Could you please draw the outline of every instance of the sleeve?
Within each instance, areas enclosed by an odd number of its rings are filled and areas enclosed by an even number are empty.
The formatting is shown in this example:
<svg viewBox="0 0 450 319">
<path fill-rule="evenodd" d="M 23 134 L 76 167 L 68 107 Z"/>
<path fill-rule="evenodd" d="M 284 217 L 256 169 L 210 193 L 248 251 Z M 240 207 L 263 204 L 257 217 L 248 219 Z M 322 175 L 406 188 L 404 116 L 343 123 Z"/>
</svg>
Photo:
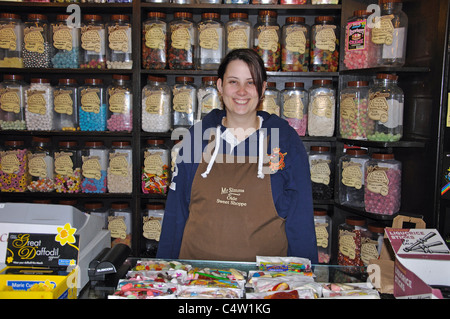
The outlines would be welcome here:
<svg viewBox="0 0 450 319">
<path fill-rule="evenodd" d="M 303 144 L 299 137 L 295 135 L 295 140 L 293 139 L 286 158 L 286 166 L 284 192 L 286 215 L 286 233 L 288 241 L 288 255 L 307 258 L 314 264 L 318 262 L 318 255 L 315 230 L 313 207 L 312 188 L 311 183 L 309 162 L 307 153 Z"/>
</svg>

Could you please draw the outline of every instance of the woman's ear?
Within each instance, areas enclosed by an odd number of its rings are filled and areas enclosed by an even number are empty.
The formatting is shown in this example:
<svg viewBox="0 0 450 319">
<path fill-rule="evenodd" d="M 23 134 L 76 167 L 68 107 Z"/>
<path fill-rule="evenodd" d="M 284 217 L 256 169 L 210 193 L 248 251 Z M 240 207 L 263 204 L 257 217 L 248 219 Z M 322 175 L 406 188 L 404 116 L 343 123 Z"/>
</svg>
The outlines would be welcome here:
<svg viewBox="0 0 450 319">
<path fill-rule="evenodd" d="M 264 81 L 262 87 L 261 99 L 263 99 L 267 84 L 267 81 Z"/>
<path fill-rule="evenodd" d="M 222 86 L 222 79 L 220 78 L 219 77 L 216 83 L 217 88 L 220 94 L 222 94 L 223 89 Z"/>
</svg>

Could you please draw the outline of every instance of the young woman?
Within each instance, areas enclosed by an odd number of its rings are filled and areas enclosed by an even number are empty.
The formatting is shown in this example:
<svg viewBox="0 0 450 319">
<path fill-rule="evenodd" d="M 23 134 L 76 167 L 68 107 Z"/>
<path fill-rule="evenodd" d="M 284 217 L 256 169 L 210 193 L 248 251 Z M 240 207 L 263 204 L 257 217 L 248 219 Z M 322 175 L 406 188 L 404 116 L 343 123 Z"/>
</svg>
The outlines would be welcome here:
<svg viewBox="0 0 450 319">
<path fill-rule="evenodd" d="M 295 256 L 309 258 L 313 263 L 317 263 L 317 250 L 314 224 L 310 174 L 307 153 L 297 133 L 280 117 L 256 110 L 263 99 L 267 77 L 263 63 L 257 53 L 250 49 L 238 49 L 227 54 L 219 68 L 217 86 L 223 100 L 224 110 L 213 110 L 200 122 L 189 129 L 190 135 L 183 140 L 168 196 L 157 257 L 166 258 L 247 261 L 255 261 L 257 256 Z"/>
</svg>

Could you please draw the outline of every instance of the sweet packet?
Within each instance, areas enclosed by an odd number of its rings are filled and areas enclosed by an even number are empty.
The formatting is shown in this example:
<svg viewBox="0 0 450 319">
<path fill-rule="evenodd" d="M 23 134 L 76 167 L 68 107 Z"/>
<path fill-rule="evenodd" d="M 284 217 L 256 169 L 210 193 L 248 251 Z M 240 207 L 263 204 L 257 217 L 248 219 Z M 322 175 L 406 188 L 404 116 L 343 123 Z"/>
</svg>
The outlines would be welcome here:
<svg viewBox="0 0 450 319">
<path fill-rule="evenodd" d="M 294 272 L 305 276 L 309 276 L 314 277 L 311 267 L 311 263 L 309 259 L 298 257 L 282 257 L 260 256 L 256 256 L 256 264 L 259 270 L 265 271 L 288 272 Z"/>
</svg>

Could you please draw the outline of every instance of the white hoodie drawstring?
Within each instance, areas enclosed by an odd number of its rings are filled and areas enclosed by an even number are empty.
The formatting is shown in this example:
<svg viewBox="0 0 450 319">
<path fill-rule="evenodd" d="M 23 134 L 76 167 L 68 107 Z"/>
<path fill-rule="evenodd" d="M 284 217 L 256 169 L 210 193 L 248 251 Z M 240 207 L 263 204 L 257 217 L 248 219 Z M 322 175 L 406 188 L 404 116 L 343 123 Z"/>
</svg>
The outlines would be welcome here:
<svg viewBox="0 0 450 319">
<path fill-rule="evenodd" d="M 261 179 L 264 179 L 264 173 L 262 172 L 263 164 L 263 160 L 264 138 L 264 134 L 263 130 L 260 130 L 259 134 L 259 138 L 258 165 L 258 170 L 257 177 Z"/>
<path fill-rule="evenodd" d="M 210 171 L 217 157 L 219 150 L 221 138 L 220 125 L 218 125 L 216 129 L 215 144 L 215 148 L 212 156 L 205 172 L 200 175 L 204 178 L 206 178 Z"/>
</svg>

